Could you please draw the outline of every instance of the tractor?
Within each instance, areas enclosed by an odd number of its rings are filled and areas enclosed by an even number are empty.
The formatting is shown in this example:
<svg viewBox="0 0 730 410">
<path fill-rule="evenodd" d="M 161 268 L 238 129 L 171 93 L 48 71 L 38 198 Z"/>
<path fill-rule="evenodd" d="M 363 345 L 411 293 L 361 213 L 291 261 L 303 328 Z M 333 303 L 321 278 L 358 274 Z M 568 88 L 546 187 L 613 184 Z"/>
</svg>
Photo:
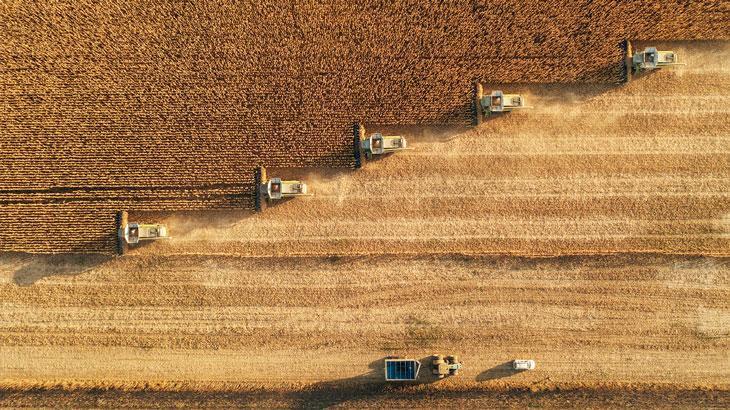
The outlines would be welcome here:
<svg viewBox="0 0 730 410">
<path fill-rule="evenodd" d="M 431 364 L 432 374 L 439 378 L 443 378 L 447 376 L 453 376 L 457 375 L 462 367 L 462 363 L 459 361 L 458 356 L 444 356 L 436 354 L 432 356 Z"/>
</svg>

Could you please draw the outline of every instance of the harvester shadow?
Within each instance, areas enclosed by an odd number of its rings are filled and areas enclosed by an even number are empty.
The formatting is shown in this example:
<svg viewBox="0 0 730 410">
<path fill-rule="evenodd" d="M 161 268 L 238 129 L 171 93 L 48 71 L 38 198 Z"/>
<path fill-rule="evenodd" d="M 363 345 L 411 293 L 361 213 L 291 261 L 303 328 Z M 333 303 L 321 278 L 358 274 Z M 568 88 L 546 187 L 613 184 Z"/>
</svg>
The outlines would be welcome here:
<svg viewBox="0 0 730 410">
<path fill-rule="evenodd" d="M 89 271 L 113 259 L 113 255 L 97 254 L 69 253 L 68 254 L 46 255 L 32 255 L 25 259 L 29 261 L 13 273 L 13 279 L 14 283 L 20 286 L 29 286 L 44 278 L 52 276 L 75 276 Z"/>
<path fill-rule="evenodd" d="M 291 201 L 296 199 L 297 198 L 289 197 L 285 197 L 287 198 L 283 198 L 275 200 L 263 200 L 262 202 L 262 206 L 261 210 L 262 212 L 269 208 L 275 208 L 279 206 L 281 206 Z"/>
<path fill-rule="evenodd" d="M 291 397 L 296 404 L 295 408 L 324 408 L 348 403 L 356 405 L 358 401 L 396 395 L 412 396 L 415 392 L 414 387 L 433 383 L 441 380 L 431 374 L 430 369 L 431 355 L 420 359 L 421 367 L 418 379 L 412 382 L 386 382 L 384 373 L 385 357 L 372 362 L 368 366 L 370 370 L 366 373 L 350 378 L 318 383 L 304 390 L 292 393 Z"/>
<path fill-rule="evenodd" d="M 644 72 L 635 73 L 631 74 L 631 81 L 638 81 L 640 80 L 649 78 L 661 72 L 660 68 L 655 70 L 643 71 Z"/>
<path fill-rule="evenodd" d="M 520 373 L 525 371 L 523 370 L 517 370 L 513 369 L 512 365 L 513 361 L 509 361 L 500 364 L 489 369 L 479 374 L 476 378 L 477 381 L 485 381 L 498 379 L 512 376 Z"/>
<path fill-rule="evenodd" d="M 396 153 L 385 153 L 378 155 L 374 155 L 369 158 L 365 158 L 365 156 L 363 156 L 363 167 L 367 166 L 367 164 L 374 164 L 385 160 L 393 156 Z"/>
</svg>

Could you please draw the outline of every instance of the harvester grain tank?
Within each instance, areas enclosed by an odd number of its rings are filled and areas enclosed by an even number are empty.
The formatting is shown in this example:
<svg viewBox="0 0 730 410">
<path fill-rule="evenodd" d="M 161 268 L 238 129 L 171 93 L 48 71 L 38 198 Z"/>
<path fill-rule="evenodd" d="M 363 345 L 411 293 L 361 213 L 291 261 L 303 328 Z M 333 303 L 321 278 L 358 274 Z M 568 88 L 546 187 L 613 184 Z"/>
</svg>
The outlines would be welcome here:
<svg viewBox="0 0 730 410">
<path fill-rule="evenodd" d="M 519 94 L 506 94 L 500 90 L 494 90 L 488 95 L 484 94 L 483 86 L 477 82 L 475 96 L 476 114 L 477 124 L 481 124 L 490 115 L 509 112 L 517 109 L 532 108 L 527 106 L 525 97 Z"/>
<path fill-rule="evenodd" d="M 365 128 L 362 124 L 358 124 L 355 128 L 355 137 L 360 140 L 360 149 L 364 151 L 367 159 L 371 159 L 375 155 L 380 155 L 399 151 L 407 149 L 407 140 L 402 136 L 388 135 L 384 135 L 381 133 L 374 133 L 366 136 Z"/>
</svg>

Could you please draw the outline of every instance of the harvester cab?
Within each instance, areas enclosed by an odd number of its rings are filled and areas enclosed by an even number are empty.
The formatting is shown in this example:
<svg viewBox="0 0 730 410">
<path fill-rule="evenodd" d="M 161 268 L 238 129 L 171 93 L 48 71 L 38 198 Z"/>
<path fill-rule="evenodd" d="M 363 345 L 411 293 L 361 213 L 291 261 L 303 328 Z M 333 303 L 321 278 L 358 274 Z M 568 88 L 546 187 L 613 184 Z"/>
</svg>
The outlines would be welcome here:
<svg viewBox="0 0 730 410">
<path fill-rule="evenodd" d="M 462 363 L 459 360 L 457 356 L 451 356 L 433 355 L 431 363 L 432 374 L 439 378 L 443 378 L 447 376 L 454 376 L 458 374 L 462 367 Z"/>
<path fill-rule="evenodd" d="M 477 124 L 481 124 L 484 119 L 492 114 L 508 112 L 517 109 L 527 108 L 525 98 L 519 94 L 506 94 L 500 90 L 494 90 L 488 95 L 484 95 L 483 86 L 478 83 L 476 93 L 476 99 L 475 103 L 476 107 Z"/>
<path fill-rule="evenodd" d="M 660 51 L 653 47 L 648 47 L 643 51 L 637 52 L 633 54 L 632 63 L 633 72 L 636 73 L 643 71 L 648 71 L 664 67 L 678 65 L 684 65 L 679 62 L 677 54 L 673 51 Z"/>
<path fill-rule="evenodd" d="M 365 137 L 365 129 L 363 125 L 359 125 L 356 128 L 356 135 L 360 140 L 360 147 L 365 153 L 367 159 L 372 159 L 373 155 L 380 155 L 407 149 L 407 140 L 402 136 L 392 136 L 384 135 L 381 133 L 374 133 L 367 137 Z"/>
<path fill-rule="evenodd" d="M 169 238 L 166 225 L 162 224 L 150 224 L 126 223 L 120 230 L 120 236 L 124 239 L 127 244 L 136 244 L 140 241 L 149 240 L 164 239 Z"/>
<path fill-rule="evenodd" d="M 294 180 L 290 181 L 284 181 L 279 178 L 273 178 L 268 181 L 266 187 L 267 199 L 276 200 L 289 197 L 302 196 L 308 195 L 308 189 L 306 184 L 301 181 Z"/>
</svg>

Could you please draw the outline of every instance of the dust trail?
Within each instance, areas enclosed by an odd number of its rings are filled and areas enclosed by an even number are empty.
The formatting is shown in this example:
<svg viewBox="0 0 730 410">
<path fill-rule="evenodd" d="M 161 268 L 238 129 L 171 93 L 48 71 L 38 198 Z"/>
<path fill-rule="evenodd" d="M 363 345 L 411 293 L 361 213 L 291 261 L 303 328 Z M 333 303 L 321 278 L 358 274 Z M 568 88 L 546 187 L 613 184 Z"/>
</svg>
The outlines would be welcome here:
<svg viewBox="0 0 730 410">
<path fill-rule="evenodd" d="M 730 73 L 730 43 L 726 42 L 722 42 L 706 44 L 702 42 L 682 44 L 677 47 L 677 51 L 680 55 L 681 61 L 687 65 L 678 67 L 675 71 L 676 75 L 680 77 L 688 73 L 711 74 L 726 74 Z"/>
</svg>

